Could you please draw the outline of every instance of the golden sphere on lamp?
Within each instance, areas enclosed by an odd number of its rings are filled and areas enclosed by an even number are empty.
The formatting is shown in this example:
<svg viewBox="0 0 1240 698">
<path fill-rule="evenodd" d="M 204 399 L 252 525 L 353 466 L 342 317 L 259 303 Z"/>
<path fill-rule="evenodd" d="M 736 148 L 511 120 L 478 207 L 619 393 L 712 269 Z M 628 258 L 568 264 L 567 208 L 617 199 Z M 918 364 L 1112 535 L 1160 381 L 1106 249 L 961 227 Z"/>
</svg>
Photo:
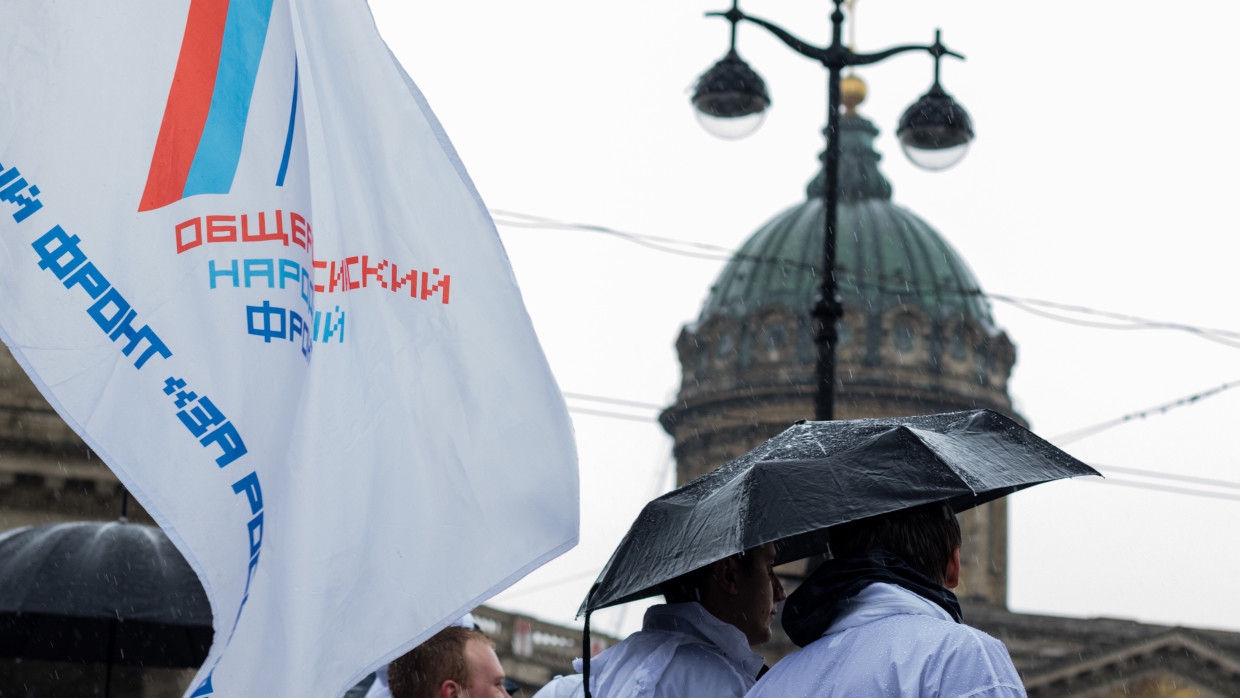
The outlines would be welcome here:
<svg viewBox="0 0 1240 698">
<path fill-rule="evenodd" d="M 866 85 L 862 79 L 852 74 L 842 77 L 840 84 L 840 92 L 841 102 L 845 109 L 845 114 L 852 115 L 856 114 L 855 108 L 866 99 L 867 89 Z"/>
</svg>

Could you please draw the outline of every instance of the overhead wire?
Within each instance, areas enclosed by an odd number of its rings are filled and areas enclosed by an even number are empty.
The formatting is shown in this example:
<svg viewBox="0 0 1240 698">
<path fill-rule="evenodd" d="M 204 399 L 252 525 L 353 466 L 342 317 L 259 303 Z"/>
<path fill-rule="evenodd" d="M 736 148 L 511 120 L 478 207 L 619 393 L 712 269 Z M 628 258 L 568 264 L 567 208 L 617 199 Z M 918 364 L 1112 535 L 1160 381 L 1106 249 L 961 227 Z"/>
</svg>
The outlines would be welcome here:
<svg viewBox="0 0 1240 698">
<path fill-rule="evenodd" d="M 1216 487 L 1240 490 L 1240 482 L 1236 482 L 1193 476 L 1181 475 L 1148 470 L 1115 466 L 1103 466 L 1099 465 L 1095 468 L 1105 472 L 1113 471 L 1118 473 L 1146 477 L 1172 480 Z"/>
<path fill-rule="evenodd" d="M 1112 330 L 1166 330 L 1183 332 L 1233 348 L 1240 348 L 1240 332 L 1151 319 L 1076 305 L 970 289 L 922 288 L 898 278 L 885 278 L 880 274 L 874 281 L 867 279 L 864 284 L 851 283 L 856 288 L 871 288 L 887 293 L 974 296 L 1004 303 L 1046 319 L 1081 326 Z M 717 261 L 749 261 L 805 270 L 816 275 L 821 267 L 798 259 L 749 254 L 723 246 L 627 232 L 599 225 L 567 222 L 528 214 L 499 210 L 491 210 L 496 225 L 522 228 L 572 230 L 604 234 L 626 240 L 661 252 Z M 1051 310 L 1105 318 L 1121 322 L 1105 322 L 1085 320 L 1053 312 Z M 841 285 L 847 285 L 848 271 L 841 270 Z"/>
<path fill-rule="evenodd" d="M 1185 332 L 1222 345 L 1240 349 L 1240 332 L 1220 329 L 1197 327 L 1183 323 L 1160 321 L 1077 305 L 985 292 L 980 289 L 922 289 L 902 279 L 892 279 L 880 274 L 876 279 L 860 284 L 852 283 L 853 288 L 871 288 L 888 294 L 914 294 L 922 292 L 944 295 L 976 296 L 1005 303 L 1040 317 L 1070 324 L 1110 330 L 1168 330 Z M 573 230 L 606 234 L 636 242 L 660 251 L 722 261 L 745 260 L 761 263 L 774 263 L 817 273 L 818 267 L 800 260 L 785 258 L 750 255 L 722 246 L 626 232 L 599 225 L 573 223 L 516 212 L 492 210 L 498 224 L 518 227 Z M 1190 396 L 1170 405 L 1160 406 L 1064 435 L 1054 440 L 1070 443 L 1156 411 L 1162 413 L 1173 407 L 1191 403 L 1235 386 L 1227 383 L 1225 387 Z M 584 408 L 571 408 L 574 412 L 634 420 L 642 418 Z M 1059 314 L 1050 310 L 1107 318 L 1116 322 L 1089 321 Z M 673 244 L 691 247 L 707 252 L 688 252 L 674 248 Z M 647 404 L 641 407 L 658 408 Z M 841 285 L 848 285 L 845 277 Z M 894 281 L 898 286 L 886 285 Z"/>
<path fill-rule="evenodd" d="M 1049 301 L 1016 297 L 1000 294 L 983 292 L 979 294 L 990 299 L 1006 303 L 1032 314 L 1059 322 L 1100 329 L 1115 330 L 1166 330 L 1184 332 L 1218 344 L 1240 349 L 1240 341 L 1233 341 L 1232 337 L 1240 340 L 1240 332 L 1197 327 L 1181 323 L 1160 321 L 1079 306 L 1075 306 Z M 1040 309 L 1032 306 L 1050 307 L 1077 313 L 1121 320 L 1124 322 L 1103 322 L 1078 319 Z"/>
<path fill-rule="evenodd" d="M 1240 494 L 1231 494 L 1171 486 L 1120 479 L 1108 478 L 1101 480 L 1095 480 L 1083 477 L 1080 481 L 1085 482 L 1150 490 L 1181 495 L 1235 501 L 1240 501 Z"/>
<path fill-rule="evenodd" d="M 1154 414 L 1165 414 L 1169 411 L 1176 408 L 1195 404 L 1206 398 L 1211 397 L 1240 386 L 1240 380 L 1228 382 L 1214 388 L 1196 393 L 1165 403 L 1126 414 L 1120 417 L 1102 422 L 1049 438 L 1048 440 L 1058 445 L 1063 445 L 1074 442 L 1136 419 L 1142 419 Z"/>
<path fill-rule="evenodd" d="M 512 227 L 542 229 L 575 230 L 603 234 L 623 239 L 659 251 L 691 257 L 726 261 L 734 250 L 717 245 L 625 232 L 599 225 L 564 222 L 521 213 L 492 210 L 491 213 L 497 225 Z"/>
<path fill-rule="evenodd" d="M 1179 495 L 1230 501 L 1240 501 L 1240 494 L 1217 492 L 1107 477 L 1103 479 L 1087 478 L 1073 478 L 1071 482 L 1081 482 L 1100 485 L 1107 485 L 1146 490 Z M 1103 473 L 1112 472 L 1159 479 L 1175 480 L 1222 488 L 1240 490 L 1240 482 L 1236 482 L 1191 476 L 1180 475 L 1127 467 L 1096 465 L 1096 469 Z M 506 600 L 564 585 L 588 576 L 597 576 L 601 571 L 601 567 L 569 574 L 533 587 L 507 592 L 502 597 Z"/>
<path fill-rule="evenodd" d="M 1185 496 L 1233 501 L 1240 501 L 1240 494 L 1234 494 L 1110 477 L 1099 480 L 1091 478 L 1076 478 L 1071 481 L 1140 489 Z M 1094 467 L 1105 475 L 1112 473 L 1240 491 L 1240 482 L 1111 465 L 1098 465 Z M 564 585 L 588 576 L 597 576 L 602 570 L 595 568 L 569 574 L 533 587 L 513 591 L 504 595 L 505 600 Z M 662 407 L 653 403 L 572 392 L 565 392 L 566 397 L 591 401 L 650 408 Z M 654 422 L 656 418 L 569 407 L 570 411 L 576 411 L 599 416 L 649 422 Z M 663 469 L 658 473 L 652 488 L 652 498 L 657 495 L 670 470 L 675 467 L 675 461 L 669 458 Z M 1212 394 L 1240 385 L 1240 380 L 1198 395 Z M 1191 398 L 1191 396 L 1167 405 L 1176 405 Z"/>
<path fill-rule="evenodd" d="M 570 400 L 582 401 L 649 410 L 661 411 L 664 407 L 653 403 L 566 391 L 562 391 L 563 396 Z M 631 413 L 568 404 L 568 410 L 573 413 L 606 417 L 642 422 L 658 421 L 655 416 Z"/>
<path fill-rule="evenodd" d="M 654 417 L 622 413 L 575 406 L 570 405 L 567 410 L 571 413 L 598 416 L 647 423 L 657 421 Z"/>
<path fill-rule="evenodd" d="M 1117 466 L 1100 466 L 1094 466 L 1105 475 L 1111 472 L 1128 475 L 1220 488 L 1240 490 L 1240 482 L 1235 482 L 1173 473 Z M 1194 496 L 1225 499 L 1240 499 L 1240 495 L 1235 496 L 1166 485 L 1139 482 L 1109 477 L 1097 482 Z M 1192 403 L 1202 398 L 1236 387 L 1240 387 L 1240 381 L 1234 381 L 1214 389 L 1183 398 L 1172 403 L 1124 416 L 1131 418 L 1146 412 L 1164 411 L 1173 407 Z M 657 422 L 657 418 L 570 407 L 570 411 L 577 411 L 599 416 L 646 422 Z M 580 399 L 655 407 L 652 403 L 648 403 L 576 393 L 572 394 Z M 1059 437 L 1054 437 L 1048 440 L 1061 445 L 1068 442 L 1063 439 L 1083 431 L 1123 423 L 1126 419 L 1120 418 Z M 660 474 L 660 481 L 667 481 L 667 471 Z M 669 458 L 669 465 L 674 468 L 674 461 Z"/>
<path fill-rule="evenodd" d="M 606 403 L 627 406 L 652 409 L 662 411 L 665 406 L 653 403 L 608 397 L 575 392 L 563 391 L 562 394 L 567 398 Z"/>
<path fill-rule="evenodd" d="M 1005 301 L 1026 303 L 1050 307 L 1061 310 L 1103 316 L 1123 321 L 1128 324 L 1115 326 L 1125 330 L 1133 325 L 1152 325 L 1165 329 L 1174 329 L 1196 333 L 1202 333 L 1240 339 L 1240 332 L 1220 329 L 1206 328 L 1201 328 L 1181 323 L 1177 323 L 1151 320 L 1127 314 L 1099 310 L 1083 306 L 1040 300 L 1028 299 L 1005 296 L 1001 294 L 985 294 L 996 299 Z"/>
</svg>

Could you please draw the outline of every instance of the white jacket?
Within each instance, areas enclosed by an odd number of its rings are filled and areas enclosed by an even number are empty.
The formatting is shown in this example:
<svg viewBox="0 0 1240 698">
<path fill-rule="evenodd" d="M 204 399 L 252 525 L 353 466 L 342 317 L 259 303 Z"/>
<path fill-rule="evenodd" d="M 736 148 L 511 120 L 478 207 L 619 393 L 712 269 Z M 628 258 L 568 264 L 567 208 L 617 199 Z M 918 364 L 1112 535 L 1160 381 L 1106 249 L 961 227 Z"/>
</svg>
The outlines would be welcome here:
<svg viewBox="0 0 1240 698">
<path fill-rule="evenodd" d="M 755 678 L 764 664 L 764 658 L 750 650 L 746 637 L 740 630 L 715 618 L 697 602 L 652 606 L 644 616 L 643 629 L 591 659 L 591 686 L 593 698 L 741 698 L 754 684 Z M 579 698 L 584 695 L 581 674 L 557 678 L 537 693 L 533 698 Z M 580 673 L 582 666 L 579 658 L 573 666 Z"/>
<path fill-rule="evenodd" d="M 885 583 L 875 583 L 863 589 L 820 638 L 782 660 L 759 681 L 749 696 L 753 698 L 855 698 L 895 696 L 930 698 L 1023 698 L 1026 693 L 1004 645 L 985 633 L 953 621 L 950 615 L 937 605 L 901 587 Z"/>
</svg>

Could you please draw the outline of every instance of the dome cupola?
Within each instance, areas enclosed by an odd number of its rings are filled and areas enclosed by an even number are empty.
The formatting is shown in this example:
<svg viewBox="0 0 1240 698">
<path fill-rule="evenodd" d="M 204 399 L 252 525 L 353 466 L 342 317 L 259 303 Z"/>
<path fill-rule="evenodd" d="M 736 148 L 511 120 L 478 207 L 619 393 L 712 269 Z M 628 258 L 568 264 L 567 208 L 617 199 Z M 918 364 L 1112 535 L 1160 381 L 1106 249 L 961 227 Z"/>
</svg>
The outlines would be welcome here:
<svg viewBox="0 0 1240 698">
<path fill-rule="evenodd" d="M 841 116 L 841 152 L 836 274 L 846 309 L 877 317 L 895 307 L 915 308 L 942 322 L 961 316 L 971 318 L 990 335 L 996 332 L 988 306 L 971 271 L 952 247 L 933 229 L 912 212 L 891 202 L 892 187 L 878 169 L 879 154 L 873 150 L 873 140 L 878 132 L 870 122 L 856 115 Z M 720 275 L 704 305 L 699 324 L 721 315 L 743 317 L 761 306 L 776 305 L 805 313 L 811 308 L 818 289 L 825 223 L 822 196 L 823 176 L 821 171 L 807 187 L 807 200 L 777 215 L 750 237 Z"/>
</svg>

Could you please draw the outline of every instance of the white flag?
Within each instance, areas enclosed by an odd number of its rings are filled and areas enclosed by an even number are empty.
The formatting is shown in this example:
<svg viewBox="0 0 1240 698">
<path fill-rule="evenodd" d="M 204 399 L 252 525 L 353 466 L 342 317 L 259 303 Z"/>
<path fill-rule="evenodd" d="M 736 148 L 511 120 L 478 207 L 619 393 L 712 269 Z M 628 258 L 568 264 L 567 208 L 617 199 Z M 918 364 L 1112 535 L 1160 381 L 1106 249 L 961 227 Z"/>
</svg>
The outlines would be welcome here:
<svg viewBox="0 0 1240 698">
<path fill-rule="evenodd" d="M 427 104 L 384 45 L 363 0 L 151 0 L 101 4 L 62 0 L 9 0 L 0 33 L 0 335 L 58 412 L 108 464 L 162 526 L 199 573 L 215 614 L 215 645 L 189 692 L 196 696 L 332 696 L 576 542 L 578 523 L 576 456 L 566 409 L 538 344 L 492 221 Z"/>
</svg>

